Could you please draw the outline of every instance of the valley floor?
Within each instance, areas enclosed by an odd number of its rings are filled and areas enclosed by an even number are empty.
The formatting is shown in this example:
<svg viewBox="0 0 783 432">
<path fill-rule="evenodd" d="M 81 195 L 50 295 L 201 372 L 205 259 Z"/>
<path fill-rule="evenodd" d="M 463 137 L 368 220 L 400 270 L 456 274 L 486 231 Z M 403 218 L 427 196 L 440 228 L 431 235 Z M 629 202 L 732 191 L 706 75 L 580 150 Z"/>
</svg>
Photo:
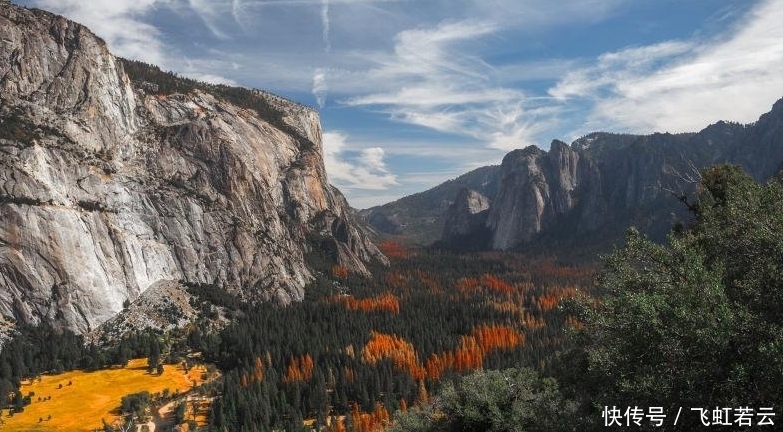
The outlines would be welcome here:
<svg viewBox="0 0 783 432">
<path fill-rule="evenodd" d="M 25 395 L 31 395 L 32 403 L 25 407 L 24 412 L 9 416 L 7 411 L 3 411 L 3 430 L 13 431 L 46 432 L 88 432 L 102 429 L 102 419 L 111 425 L 120 419 L 118 411 L 123 396 L 147 390 L 150 394 L 163 393 L 167 388 L 169 394 L 184 394 L 202 383 L 206 369 L 202 366 L 193 367 L 186 373 L 181 365 L 165 365 L 162 375 L 147 372 L 147 359 L 132 359 L 125 368 L 112 368 L 91 372 L 73 371 L 55 375 L 45 375 L 25 382 L 20 390 Z M 154 422 L 159 423 L 166 421 L 165 416 L 158 416 Z"/>
</svg>

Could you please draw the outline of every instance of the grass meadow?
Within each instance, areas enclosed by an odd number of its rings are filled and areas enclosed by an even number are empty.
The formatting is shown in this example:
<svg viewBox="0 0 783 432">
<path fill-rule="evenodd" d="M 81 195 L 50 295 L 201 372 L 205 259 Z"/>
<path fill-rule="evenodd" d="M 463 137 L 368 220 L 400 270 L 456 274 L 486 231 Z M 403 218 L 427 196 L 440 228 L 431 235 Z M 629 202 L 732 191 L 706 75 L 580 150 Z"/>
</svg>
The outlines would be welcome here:
<svg viewBox="0 0 783 432">
<path fill-rule="evenodd" d="M 171 393 L 177 392 L 181 394 L 202 383 L 202 374 L 206 371 L 203 366 L 192 367 L 187 375 L 181 365 L 165 365 L 161 375 L 147 373 L 147 359 L 135 359 L 130 361 L 126 367 L 105 369 L 91 372 L 73 371 L 55 375 L 44 375 L 24 383 L 21 390 L 25 396 L 33 391 L 32 403 L 25 407 L 24 412 L 11 415 L 4 409 L 2 413 L 4 423 L 0 427 L 1 431 L 50 432 L 89 432 L 103 427 L 102 419 L 109 423 L 119 419 L 118 409 L 123 396 L 143 391 L 147 391 L 153 394 L 161 392 L 166 388 Z"/>
</svg>

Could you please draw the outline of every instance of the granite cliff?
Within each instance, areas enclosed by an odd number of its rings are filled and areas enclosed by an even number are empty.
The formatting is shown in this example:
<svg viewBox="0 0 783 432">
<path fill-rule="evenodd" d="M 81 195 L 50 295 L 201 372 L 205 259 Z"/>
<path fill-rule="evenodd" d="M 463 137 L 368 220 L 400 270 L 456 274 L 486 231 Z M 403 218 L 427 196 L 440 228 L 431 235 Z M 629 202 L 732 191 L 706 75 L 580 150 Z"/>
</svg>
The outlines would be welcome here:
<svg viewBox="0 0 783 432">
<path fill-rule="evenodd" d="M 466 237 L 482 230 L 486 220 L 489 207 L 489 199 L 477 191 L 467 188 L 463 188 L 457 195 L 453 203 L 448 210 L 444 224 L 444 228 L 442 240 L 446 242 L 453 243 L 464 241 Z"/>
<path fill-rule="evenodd" d="M 584 229 L 592 229 L 605 210 L 600 202 L 600 174 L 590 160 L 560 141 L 553 141 L 548 153 L 534 146 L 511 152 L 505 156 L 501 165 L 501 179 L 498 192 L 492 202 L 486 224 L 491 233 L 490 245 L 492 249 L 505 250 L 530 241 L 541 231 L 553 227 L 559 216 L 573 210 L 579 204 L 580 222 Z"/>
<path fill-rule="evenodd" d="M 337 261 L 356 272 L 367 273 L 365 263 L 386 258 L 357 230 L 352 213 L 341 194 L 328 184 L 323 163 L 319 117 L 314 110 L 264 92 L 195 83 L 162 73 L 154 67 L 115 58 L 104 43 L 85 27 L 56 15 L 0 2 L 0 315 L 31 323 L 45 320 L 82 332 L 96 327 L 120 311 L 125 300 L 132 300 L 161 280 L 219 284 L 249 300 L 274 300 L 284 303 L 301 299 L 312 274 L 305 257 L 315 248 L 326 251 Z M 175 85 L 168 89 L 148 77 L 163 76 Z"/>
</svg>

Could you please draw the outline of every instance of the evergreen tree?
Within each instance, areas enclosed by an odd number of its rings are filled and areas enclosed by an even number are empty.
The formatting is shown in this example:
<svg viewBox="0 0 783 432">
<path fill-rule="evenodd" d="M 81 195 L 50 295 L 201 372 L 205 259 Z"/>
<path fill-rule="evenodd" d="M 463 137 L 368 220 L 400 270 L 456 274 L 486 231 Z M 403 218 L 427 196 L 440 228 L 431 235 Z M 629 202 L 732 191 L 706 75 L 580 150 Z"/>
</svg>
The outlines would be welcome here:
<svg viewBox="0 0 783 432">
<path fill-rule="evenodd" d="M 595 307 L 582 309 L 582 318 L 586 325 L 581 335 L 584 350 L 571 356 L 571 367 L 582 376 L 564 379 L 578 385 L 588 413 L 594 420 L 603 406 L 720 407 L 771 407 L 783 399 L 783 293 L 783 187 L 777 180 L 760 185 L 737 167 L 721 166 L 705 170 L 696 203 L 692 204 L 695 220 L 693 227 L 671 234 L 667 245 L 656 245 L 631 230 L 625 247 L 608 257 L 599 281 L 605 292 L 602 302 Z M 697 416 L 683 418 L 677 429 L 669 423 L 670 430 L 689 430 L 701 424 Z"/>
</svg>

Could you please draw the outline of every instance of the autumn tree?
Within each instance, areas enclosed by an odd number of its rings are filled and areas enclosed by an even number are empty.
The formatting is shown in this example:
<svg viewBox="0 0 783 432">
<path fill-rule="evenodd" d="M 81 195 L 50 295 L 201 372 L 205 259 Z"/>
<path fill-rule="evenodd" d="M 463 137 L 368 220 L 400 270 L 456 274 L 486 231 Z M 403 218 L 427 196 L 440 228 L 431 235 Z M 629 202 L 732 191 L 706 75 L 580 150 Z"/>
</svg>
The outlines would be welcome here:
<svg viewBox="0 0 783 432">
<path fill-rule="evenodd" d="M 349 270 L 344 266 L 337 264 L 336 264 L 332 267 L 331 271 L 333 279 L 347 280 L 349 274 Z"/>
</svg>

